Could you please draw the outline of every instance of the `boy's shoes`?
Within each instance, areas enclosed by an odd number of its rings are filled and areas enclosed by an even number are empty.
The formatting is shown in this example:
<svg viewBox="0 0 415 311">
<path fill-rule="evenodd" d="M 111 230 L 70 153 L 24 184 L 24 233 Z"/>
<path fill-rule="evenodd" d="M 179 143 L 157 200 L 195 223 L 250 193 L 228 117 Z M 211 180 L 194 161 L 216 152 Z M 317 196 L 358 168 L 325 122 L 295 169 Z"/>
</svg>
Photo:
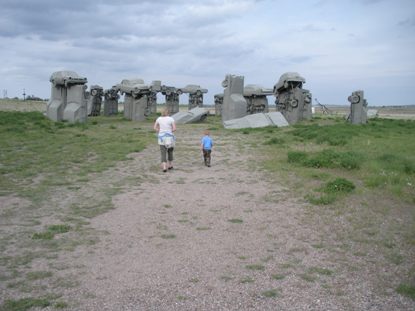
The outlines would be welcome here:
<svg viewBox="0 0 415 311">
<path fill-rule="evenodd" d="M 209 167 L 211 167 L 211 165 L 209 164 L 206 165 Z"/>
<path fill-rule="evenodd" d="M 172 170 L 173 168 L 174 167 L 169 167 L 168 170 Z"/>
<path fill-rule="evenodd" d="M 167 172 L 167 170 L 163 170 L 163 172 Z"/>
</svg>

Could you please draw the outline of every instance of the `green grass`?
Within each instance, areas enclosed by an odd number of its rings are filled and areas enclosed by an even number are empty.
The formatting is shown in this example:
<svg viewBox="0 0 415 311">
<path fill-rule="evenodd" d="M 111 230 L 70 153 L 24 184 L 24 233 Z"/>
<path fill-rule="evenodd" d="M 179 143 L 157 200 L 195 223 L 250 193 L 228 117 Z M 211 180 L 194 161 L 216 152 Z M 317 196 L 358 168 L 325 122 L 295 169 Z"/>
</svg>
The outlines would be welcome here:
<svg viewBox="0 0 415 311">
<path fill-rule="evenodd" d="M 6 300 L 4 304 L 0 307 L 0 311 L 25 311 L 36 307 L 43 308 L 47 307 L 51 305 L 49 299 L 43 298 L 22 298 L 24 299 L 14 300 Z"/>
<path fill-rule="evenodd" d="M 333 271 L 329 269 L 325 268 L 316 267 L 312 267 L 308 269 L 309 273 L 315 273 L 320 275 L 331 276 L 333 273 Z"/>
<path fill-rule="evenodd" d="M 240 278 L 240 283 L 244 284 L 251 283 L 255 282 L 255 280 L 249 277 L 245 277 L 241 279 Z"/>
<path fill-rule="evenodd" d="M 272 277 L 272 279 L 277 280 L 281 280 L 285 278 L 285 275 L 281 274 L 274 274 L 270 277 Z"/>
<path fill-rule="evenodd" d="M 264 291 L 260 294 L 263 296 L 267 298 L 273 298 L 278 297 L 278 291 L 274 289 L 270 290 Z"/>
<path fill-rule="evenodd" d="M 34 233 L 32 236 L 32 239 L 37 240 L 52 240 L 55 236 L 57 234 L 65 233 L 70 231 L 71 227 L 71 226 L 66 224 L 63 224 L 59 225 L 52 225 L 48 227 L 46 231 Z"/>
<path fill-rule="evenodd" d="M 250 270 L 259 271 L 263 271 L 265 270 L 265 266 L 260 264 L 251 264 L 249 265 L 245 265 L 246 269 Z"/>
<path fill-rule="evenodd" d="M 166 239 L 175 239 L 176 237 L 176 235 L 174 234 L 163 234 L 162 233 L 161 238 Z"/>
<path fill-rule="evenodd" d="M 414 300 L 415 300 L 415 286 L 407 284 L 400 284 L 396 290 L 399 294 L 406 296 Z"/>
<path fill-rule="evenodd" d="M 335 194 L 342 193 L 348 193 L 352 192 L 355 188 L 355 185 L 350 181 L 344 178 L 336 178 L 336 179 L 325 184 L 323 191 L 327 193 L 337 193 Z"/>
<path fill-rule="evenodd" d="M 26 278 L 29 280 L 38 280 L 42 279 L 49 278 L 53 275 L 53 273 L 49 271 L 37 271 L 35 272 L 31 272 L 27 273 Z"/>
<path fill-rule="evenodd" d="M 415 143 L 413 138 L 415 134 L 415 121 L 376 119 L 370 120 L 367 125 L 353 126 L 341 120 L 334 121 L 323 119 L 316 121 L 320 124 L 311 124 L 305 123 L 284 129 L 276 134 L 275 140 L 284 139 L 284 148 L 282 149 L 276 144 L 268 144 L 264 152 L 270 155 L 264 163 L 264 168 L 270 171 L 279 172 L 291 171 L 302 178 L 306 177 L 311 185 L 312 179 L 308 176 L 317 175 L 312 173 L 317 171 L 327 174 L 350 176 L 351 181 L 357 180 L 369 189 L 381 189 L 389 194 L 411 201 L 415 198 L 414 191 L 415 173 Z M 255 132 L 249 131 L 250 135 L 257 133 L 257 140 L 267 132 L 267 130 L 256 130 Z"/>
<path fill-rule="evenodd" d="M 101 172 L 119 161 L 127 160 L 126 154 L 143 150 L 147 143 L 154 138 L 151 134 L 143 130 L 134 129 L 134 122 L 126 122 L 120 117 L 97 117 L 92 121 L 80 124 L 70 124 L 62 122 L 54 122 L 48 119 L 39 112 L 6 112 L 0 111 L 0 161 L 2 165 L 0 169 L 0 196 L 18 191 L 27 195 L 27 187 L 34 189 L 39 193 L 43 193 L 45 188 L 55 185 L 69 183 L 81 173 L 85 175 L 92 173 Z M 39 181 L 34 186 L 33 181 L 38 176 L 48 176 Z M 109 128 L 110 125 L 117 126 L 117 132 Z"/>
<path fill-rule="evenodd" d="M 318 168 L 342 168 L 348 170 L 359 169 L 363 160 L 363 158 L 361 154 L 354 152 L 341 152 L 335 151 L 331 149 L 325 149 L 318 152 L 313 153 L 309 153 L 298 151 L 292 151 L 288 152 L 287 157 L 289 163 L 296 163 L 303 166 L 307 167 Z"/>
<path fill-rule="evenodd" d="M 243 223 L 243 220 L 241 219 L 228 219 L 228 222 L 232 223 L 239 224 Z"/>
</svg>

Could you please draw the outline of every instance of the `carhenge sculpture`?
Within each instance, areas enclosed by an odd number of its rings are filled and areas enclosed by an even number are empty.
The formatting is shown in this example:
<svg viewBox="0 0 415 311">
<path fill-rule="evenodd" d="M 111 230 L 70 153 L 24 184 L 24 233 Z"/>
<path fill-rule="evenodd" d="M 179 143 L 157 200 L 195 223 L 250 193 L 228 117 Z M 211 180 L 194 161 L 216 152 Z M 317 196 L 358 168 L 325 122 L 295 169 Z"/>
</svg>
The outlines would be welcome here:
<svg viewBox="0 0 415 311">
<path fill-rule="evenodd" d="M 194 108 L 199 107 L 203 107 L 203 94 L 208 92 L 208 90 L 202 88 L 198 85 L 188 85 L 183 88 L 178 89 L 177 91 L 179 95 L 183 94 L 184 93 L 188 93 L 189 95 L 188 110 L 192 110 Z"/>
<path fill-rule="evenodd" d="M 114 86 L 110 89 L 108 89 L 104 91 L 104 116 L 108 116 L 117 115 L 118 113 L 118 100 L 120 96 L 118 95 L 119 90 L 117 86 Z"/>
<path fill-rule="evenodd" d="M 87 78 L 81 77 L 75 72 L 71 71 L 59 71 L 53 73 L 50 78 L 50 82 L 52 83 L 51 94 L 51 98 L 47 105 L 47 109 L 46 113 L 48 118 L 54 121 L 60 121 L 65 120 L 72 123 L 77 122 L 86 122 L 87 118 L 87 111 L 86 88 Z"/>
<path fill-rule="evenodd" d="M 161 93 L 166 96 L 165 97 L 165 101 L 166 107 L 171 115 L 175 114 L 175 113 L 179 112 L 179 95 L 180 95 L 175 87 L 167 86 L 163 85 L 162 87 L 161 85 Z"/>
<path fill-rule="evenodd" d="M 283 74 L 275 85 L 273 91 L 276 98 L 275 102 L 277 110 L 281 112 L 290 124 L 294 124 L 305 119 L 311 119 L 312 115 L 312 97 L 310 91 L 302 88 L 305 81 L 305 79 L 295 72 L 288 72 Z"/>
<path fill-rule="evenodd" d="M 229 120 L 244 117 L 247 113 L 247 103 L 243 95 L 244 89 L 244 76 L 238 76 L 229 74 L 225 76 L 225 80 L 222 82 L 222 86 L 225 88 L 223 97 L 222 112 L 221 114 L 223 122 Z"/>
<path fill-rule="evenodd" d="M 367 107 L 368 105 L 366 99 L 364 99 L 364 92 L 361 90 L 357 90 L 359 91 L 354 91 L 351 96 L 348 97 L 348 101 L 351 103 L 350 114 L 348 118 L 349 122 L 353 124 L 365 124 L 367 123 L 368 115 L 368 111 Z"/>
<path fill-rule="evenodd" d="M 215 110 L 215 114 L 216 116 L 220 116 L 222 112 L 223 98 L 223 93 L 218 93 L 220 94 L 215 94 L 214 96 Z"/>
<path fill-rule="evenodd" d="M 103 89 L 101 86 L 97 85 L 92 85 L 90 88 L 89 96 L 88 97 L 87 104 L 88 116 L 99 116 L 101 111 L 102 98 L 104 95 Z"/>
<path fill-rule="evenodd" d="M 151 90 L 151 86 L 144 84 L 144 80 L 140 79 L 124 79 L 121 83 L 117 85 L 121 93 L 125 95 L 124 98 L 124 117 L 129 120 L 138 121 L 144 121 L 146 118 L 146 114 L 148 102 L 148 96 Z"/>
<path fill-rule="evenodd" d="M 247 102 L 247 114 L 263 113 L 263 112 L 267 113 L 269 110 L 267 97 L 265 96 L 273 95 L 273 89 L 266 89 L 262 87 L 257 85 L 250 84 L 245 86 L 243 94 Z"/>
<path fill-rule="evenodd" d="M 157 80 L 153 81 L 152 81 L 150 94 L 149 95 L 148 97 L 147 114 L 155 114 L 157 111 L 157 93 L 160 92 L 161 92 L 161 81 Z"/>
</svg>

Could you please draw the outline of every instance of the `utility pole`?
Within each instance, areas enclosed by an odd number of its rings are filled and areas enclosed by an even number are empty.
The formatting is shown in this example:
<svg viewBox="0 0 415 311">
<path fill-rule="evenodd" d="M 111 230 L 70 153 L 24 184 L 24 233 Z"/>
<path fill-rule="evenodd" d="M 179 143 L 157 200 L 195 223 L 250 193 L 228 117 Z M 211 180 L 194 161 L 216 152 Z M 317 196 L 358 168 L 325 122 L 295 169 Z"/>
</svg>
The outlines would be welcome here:
<svg viewBox="0 0 415 311">
<path fill-rule="evenodd" d="M 3 97 L 4 99 L 7 98 L 7 89 L 3 89 Z"/>
<path fill-rule="evenodd" d="M 25 89 L 23 89 L 23 100 L 25 100 L 26 92 L 25 94 Z"/>
</svg>

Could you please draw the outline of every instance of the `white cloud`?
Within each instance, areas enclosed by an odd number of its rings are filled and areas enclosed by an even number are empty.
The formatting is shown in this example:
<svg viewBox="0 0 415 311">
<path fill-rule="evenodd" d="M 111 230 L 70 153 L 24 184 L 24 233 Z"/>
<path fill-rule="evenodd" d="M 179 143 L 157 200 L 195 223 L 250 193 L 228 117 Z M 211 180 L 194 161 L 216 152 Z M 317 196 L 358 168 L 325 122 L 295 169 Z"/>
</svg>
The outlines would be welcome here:
<svg viewBox="0 0 415 311">
<path fill-rule="evenodd" d="M 400 103 L 413 104 L 409 85 L 415 83 L 415 64 L 413 60 L 415 41 L 413 37 L 414 4 L 411 0 L 383 1 L 354 0 L 349 2 L 305 0 L 297 1 L 294 6 L 288 1 L 221 0 L 189 1 L 184 0 L 122 1 L 102 1 L 0 0 L 0 37 L 2 45 L 10 48 L 0 50 L 3 65 L 0 69 L 0 89 L 7 89 L 9 96 L 19 96 L 23 88 L 38 96 L 48 97 L 50 90 L 49 77 L 52 72 L 65 69 L 75 71 L 88 78 L 89 84 L 98 84 L 108 88 L 126 78 L 139 77 L 148 82 L 158 79 L 166 84 L 180 87 L 189 84 L 198 84 L 210 90 L 205 100 L 212 104 L 214 94 L 224 91 L 220 84 L 227 73 L 245 75 L 245 84 L 259 84 L 271 88 L 285 71 L 297 71 L 307 79 L 306 86 L 324 103 L 346 103 L 348 95 L 356 88 L 367 88 L 365 92 L 373 104 L 387 104 L 398 99 Z"/>
</svg>

